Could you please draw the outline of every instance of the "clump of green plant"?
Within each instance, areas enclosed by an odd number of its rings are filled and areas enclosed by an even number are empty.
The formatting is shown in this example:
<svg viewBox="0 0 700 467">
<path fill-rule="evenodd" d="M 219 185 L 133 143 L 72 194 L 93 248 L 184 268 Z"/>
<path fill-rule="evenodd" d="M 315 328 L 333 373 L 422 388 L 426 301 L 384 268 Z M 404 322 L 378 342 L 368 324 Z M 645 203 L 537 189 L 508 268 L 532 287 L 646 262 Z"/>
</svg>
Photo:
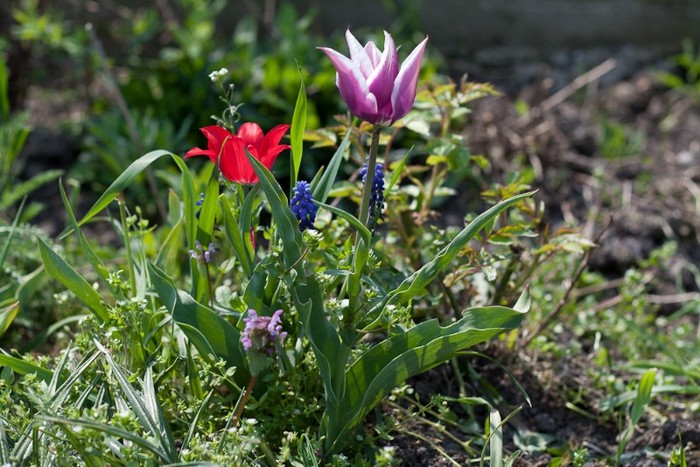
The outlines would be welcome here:
<svg viewBox="0 0 700 467">
<path fill-rule="evenodd" d="M 684 93 L 695 99 L 700 98 L 700 53 L 697 46 L 691 38 L 686 38 L 682 43 L 682 49 L 680 53 L 676 55 L 671 59 L 671 63 L 677 69 L 670 72 L 662 72 L 658 74 L 661 83 L 672 89 L 674 89 Z"/>
</svg>

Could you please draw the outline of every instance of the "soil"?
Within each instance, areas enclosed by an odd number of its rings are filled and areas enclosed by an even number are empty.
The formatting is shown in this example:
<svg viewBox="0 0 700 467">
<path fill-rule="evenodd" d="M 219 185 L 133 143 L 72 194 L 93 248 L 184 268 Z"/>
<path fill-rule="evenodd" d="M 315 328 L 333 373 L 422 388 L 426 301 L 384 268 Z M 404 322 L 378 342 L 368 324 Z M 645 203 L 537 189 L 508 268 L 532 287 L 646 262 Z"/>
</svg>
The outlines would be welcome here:
<svg viewBox="0 0 700 467">
<path fill-rule="evenodd" d="M 587 80 L 573 76 L 568 84 L 553 88 L 554 81 L 546 74 L 502 96 L 484 99 L 473 106 L 473 118 L 464 135 L 472 154 L 486 154 L 491 161 L 495 180 L 512 169 L 513 161 L 524 158 L 535 169 L 538 197 L 546 203 L 546 216 L 551 226 L 579 226 L 590 239 L 609 223 L 590 258 L 588 269 L 600 272 L 613 281 L 638 264 L 667 241 L 677 242 L 677 251 L 652 283 L 651 296 L 664 315 L 672 312 L 697 295 L 699 286 L 691 272 L 700 259 L 700 109 L 697 98 L 660 86 L 656 73 L 661 67 L 657 61 L 651 72 L 649 68 L 617 73 L 617 80 L 604 84 L 593 78 L 582 87 L 575 86 Z M 544 450 L 523 453 L 514 464 L 520 466 L 548 466 L 557 447 L 587 448 L 586 465 L 609 465 L 615 455 L 624 420 L 602 418 L 596 408 L 600 395 L 592 392 L 588 370 L 593 354 L 584 351 L 575 356 L 547 361 L 527 349 L 514 352 L 493 346 L 481 350 L 497 358 L 517 379 L 531 399 L 531 408 L 501 366 L 474 360 L 468 364 L 502 395 L 501 414 L 507 414 L 521 404 L 523 409 L 505 425 L 504 438 L 507 453 L 523 448 L 514 442 L 515 435 L 531 434 L 542 443 L 549 441 Z M 624 466 L 666 466 L 672 450 L 683 440 L 687 465 L 700 465 L 700 422 L 695 415 L 660 402 L 653 417 L 645 415 L 632 435 L 625 451 Z M 463 448 L 425 424 L 412 422 L 391 441 L 403 465 L 454 466 L 435 446 L 464 466 L 470 459 Z M 411 380 L 421 400 L 427 401 L 433 393 L 456 395 L 456 382 L 449 365 Z M 626 140 L 605 149 L 604 143 L 606 122 L 624 130 Z M 589 412 L 589 417 L 566 406 L 570 394 L 586 394 L 580 404 Z M 519 115 L 515 109 L 524 102 L 528 111 Z M 457 414 L 461 409 L 454 403 L 450 406 Z M 484 394 L 477 387 L 472 394 Z M 407 432 L 419 433 L 423 440 Z"/>
</svg>

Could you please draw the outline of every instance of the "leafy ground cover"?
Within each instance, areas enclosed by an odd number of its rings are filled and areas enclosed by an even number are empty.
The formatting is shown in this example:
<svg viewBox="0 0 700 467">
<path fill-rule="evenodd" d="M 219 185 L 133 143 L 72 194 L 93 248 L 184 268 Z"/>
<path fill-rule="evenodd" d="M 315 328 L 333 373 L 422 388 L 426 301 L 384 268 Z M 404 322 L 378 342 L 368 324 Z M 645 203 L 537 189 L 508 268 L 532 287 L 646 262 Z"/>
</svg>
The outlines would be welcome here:
<svg viewBox="0 0 700 467">
<path fill-rule="evenodd" d="M 492 85 L 448 81 L 426 62 L 413 110 L 378 139 L 384 182 L 384 219 L 373 225 L 353 217 L 362 195 L 362 165 L 371 151 L 371 126 L 351 122 L 335 93 L 334 76 L 313 47 L 328 44 L 304 31 L 306 20 L 283 8 L 276 21 L 287 51 L 271 53 L 269 44 L 252 41 L 245 21 L 230 44 L 219 46 L 206 26 L 196 36 L 176 37 L 171 52 L 140 57 L 134 69 L 153 71 L 150 80 L 135 80 L 125 65 L 121 86 L 128 113 L 113 100 L 99 100 L 80 145 L 83 165 L 59 166 L 69 174 L 51 200 L 51 215 L 62 211 L 61 235 L 50 236 L 27 223 L 40 209 L 21 201 L 25 194 L 61 175 L 51 171 L 24 184 L 13 182 L 13 163 L 3 164 L 2 266 L 0 384 L 0 461 L 15 464 L 81 463 L 87 465 L 215 462 L 220 464 L 449 465 L 693 465 L 700 462 L 699 397 L 698 176 L 700 120 L 695 50 L 687 44 L 671 73 L 646 69 L 623 81 L 597 88 L 595 79 L 582 79 L 554 94 L 543 79 L 510 96 L 498 96 Z M 275 166 L 273 174 L 255 165 L 259 185 L 249 191 L 218 176 L 212 165 L 184 163 L 180 156 L 202 138 L 181 128 L 209 125 L 210 108 L 224 108 L 223 125 L 245 99 L 243 119 L 292 123 L 292 162 L 303 146 L 304 165 Z M 298 231 L 297 211 L 286 208 L 296 179 L 308 177 L 314 198 L 334 205 L 319 205 L 313 230 Z M 248 307 L 270 317 L 277 308 L 284 311 L 261 356 L 243 352 L 254 325 Z M 2 103 L 2 146 L 18 157 L 27 120 Z M 185 102 L 168 102 L 168 92 L 198 80 L 205 114 L 186 124 Z M 146 46 L 159 27 L 147 13 L 135 23 Z M 212 23 L 212 12 L 186 3 L 193 22 Z M 232 60 L 249 64 L 230 75 L 206 76 Z M 283 58 L 298 48 L 306 88 L 300 87 L 296 64 Z M 88 51 L 59 40 L 58 46 L 84 58 Z M 244 78 L 260 62 L 267 71 L 250 82 Z M 175 63 L 182 65 L 181 82 L 164 71 Z M 281 73 L 295 78 L 293 88 L 270 78 Z M 225 79 L 247 82 L 240 91 L 231 91 Z M 28 106 L 46 113 L 42 97 Z M 111 164 L 94 180 L 99 162 Z M 118 74 L 100 67 L 107 82 Z M 299 118 L 306 102 L 306 133 Z M 391 374 L 399 360 L 408 370 Z M 208 47 L 200 60 L 195 44 Z M 431 318 L 452 329 L 446 335 Z M 147 82 L 154 101 L 139 86 Z"/>
</svg>

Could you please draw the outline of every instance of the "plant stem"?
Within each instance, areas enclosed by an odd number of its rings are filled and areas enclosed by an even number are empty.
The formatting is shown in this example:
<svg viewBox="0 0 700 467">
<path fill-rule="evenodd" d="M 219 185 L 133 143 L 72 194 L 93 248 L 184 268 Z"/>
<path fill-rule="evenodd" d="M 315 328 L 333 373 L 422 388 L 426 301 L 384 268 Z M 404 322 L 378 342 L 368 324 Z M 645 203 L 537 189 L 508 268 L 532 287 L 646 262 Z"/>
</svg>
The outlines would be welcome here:
<svg viewBox="0 0 700 467">
<path fill-rule="evenodd" d="M 369 207 L 372 191 L 380 136 L 381 130 L 381 126 L 375 126 L 372 131 L 372 136 L 369 155 L 368 158 L 366 176 L 363 188 L 363 194 L 359 214 L 359 221 L 369 228 Z"/>
<path fill-rule="evenodd" d="M 204 266 L 206 273 L 208 286 L 210 302 L 211 308 L 214 309 L 214 301 L 215 303 L 212 283 L 211 276 L 208 263 L 204 262 Z"/>
<path fill-rule="evenodd" d="M 252 375 L 250 380 L 247 386 L 241 396 L 236 406 L 233 418 L 231 423 L 231 427 L 236 427 L 245 406 L 250 395 L 257 380 L 257 375 Z"/>
<path fill-rule="evenodd" d="M 136 284 L 135 269 L 132 256 L 129 232 L 129 228 L 126 215 L 125 202 L 121 194 L 118 201 L 124 243 L 126 252 L 127 262 L 129 273 L 129 283 L 132 294 L 136 294 Z"/>
</svg>

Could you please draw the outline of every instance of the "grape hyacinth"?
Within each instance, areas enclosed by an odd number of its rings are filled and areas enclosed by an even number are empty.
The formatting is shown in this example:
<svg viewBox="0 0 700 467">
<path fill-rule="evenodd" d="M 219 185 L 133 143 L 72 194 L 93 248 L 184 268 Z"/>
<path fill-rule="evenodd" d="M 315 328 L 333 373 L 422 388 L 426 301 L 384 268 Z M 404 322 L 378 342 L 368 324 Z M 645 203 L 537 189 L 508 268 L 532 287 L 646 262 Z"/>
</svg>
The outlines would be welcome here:
<svg viewBox="0 0 700 467">
<path fill-rule="evenodd" d="M 317 206 L 313 203 L 313 199 L 309 183 L 305 181 L 298 181 L 293 190 L 293 196 L 290 202 L 290 207 L 293 212 L 299 221 L 300 230 L 312 229 L 315 219 L 317 211 Z"/>
<path fill-rule="evenodd" d="M 288 333 L 283 331 L 281 323 L 281 316 L 284 310 L 278 310 L 271 316 L 259 316 L 255 310 L 249 309 L 249 316 L 242 320 L 246 323 L 241 338 L 244 350 L 248 352 L 253 351 L 264 353 L 271 355 L 274 351 L 274 343 L 278 338 L 281 344 Z"/>
<path fill-rule="evenodd" d="M 375 171 L 371 191 L 371 195 L 369 209 L 370 229 L 372 230 L 377 226 L 378 221 L 382 219 L 382 214 L 384 207 L 384 180 L 383 163 L 377 163 L 375 167 Z M 367 169 L 367 163 L 365 163 L 362 168 L 360 173 L 363 183 L 366 181 Z"/>
</svg>

